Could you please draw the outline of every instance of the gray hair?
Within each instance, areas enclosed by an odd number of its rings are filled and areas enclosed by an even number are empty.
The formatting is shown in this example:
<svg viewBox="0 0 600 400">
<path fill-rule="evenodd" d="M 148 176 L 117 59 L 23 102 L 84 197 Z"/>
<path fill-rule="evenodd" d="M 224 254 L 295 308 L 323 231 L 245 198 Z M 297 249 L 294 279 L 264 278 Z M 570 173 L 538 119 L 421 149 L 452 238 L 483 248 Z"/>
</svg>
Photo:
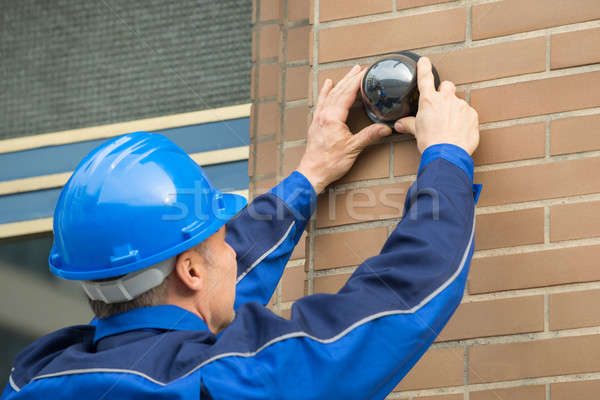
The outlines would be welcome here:
<svg viewBox="0 0 600 400">
<path fill-rule="evenodd" d="M 117 314 L 133 310 L 138 308 L 155 306 L 160 305 L 165 303 L 168 287 L 170 283 L 172 272 L 161 284 L 146 291 L 131 300 L 117 303 L 107 303 L 101 300 L 93 300 L 88 297 L 88 301 L 92 310 L 97 318 L 106 318 L 111 316 Z M 212 264 L 213 260 L 212 254 L 205 240 L 192 249 L 204 257 L 208 264 Z M 92 282 L 106 282 L 122 278 L 123 276 L 97 280 Z"/>
</svg>

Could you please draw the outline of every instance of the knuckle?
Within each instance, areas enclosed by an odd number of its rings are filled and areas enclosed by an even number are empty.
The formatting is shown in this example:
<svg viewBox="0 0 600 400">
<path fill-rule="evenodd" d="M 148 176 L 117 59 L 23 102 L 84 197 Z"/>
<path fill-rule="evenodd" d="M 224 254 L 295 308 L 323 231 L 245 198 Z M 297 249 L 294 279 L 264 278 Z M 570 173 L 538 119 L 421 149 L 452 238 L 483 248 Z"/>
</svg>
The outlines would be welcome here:
<svg viewBox="0 0 600 400">
<path fill-rule="evenodd" d="M 420 96 L 420 100 L 425 103 L 432 104 L 433 100 L 433 97 L 431 93 L 427 92 L 428 93 L 421 93 Z"/>
<path fill-rule="evenodd" d="M 455 86 L 453 82 L 445 80 L 445 81 L 442 82 L 440 86 L 447 87 L 448 89 L 452 89 L 456 87 Z"/>
<path fill-rule="evenodd" d="M 326 124 L 330 124 L 334 122 L 335 120 L 335 119 L 331 111 L 326 111 L 322 116 L 322 121 Z"/>
<path fill-rule="evenodd" d="M 313 117 L 313 122 L 320 126 L 321 126 L 326 122 L 325 119 L 324 114 L 322 110 L 319 110 L 319 112 L 316 112 Z"/>
</svg>

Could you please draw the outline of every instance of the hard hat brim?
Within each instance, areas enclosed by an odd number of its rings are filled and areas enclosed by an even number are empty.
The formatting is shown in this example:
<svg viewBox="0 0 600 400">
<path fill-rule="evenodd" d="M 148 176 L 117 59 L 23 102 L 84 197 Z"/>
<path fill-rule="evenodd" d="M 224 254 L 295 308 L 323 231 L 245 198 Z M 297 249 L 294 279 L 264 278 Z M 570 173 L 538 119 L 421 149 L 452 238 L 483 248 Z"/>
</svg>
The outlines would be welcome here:
<svg viewBox="0 0 600 400">
<path fill-rule="evenodd" d="M 242 196 L 231 193 L 220 193 L 222 208 L 216 211 L 214 220 L 200 232 L 182 241 L 176 245 L 166 250 L 160 252 L 124 265 L 109 268 L 105 267 L 100 267 L 93 269 L 87 269 L 79 266 L 75 267 L 71 265 L 67 268 L 62 268 L 56 265 L 52 261 L 52 250 L 49 259 L 49 264 L 51 272 L 57 276 L 69 280 L 91 280 L 102 279 L 121 276 L 153 265 L 159 262 L 175 256 L 197 245 L 216 232 L 224 225 L 240 212 L 247 205 L 247 200 Z"/>
</svg>

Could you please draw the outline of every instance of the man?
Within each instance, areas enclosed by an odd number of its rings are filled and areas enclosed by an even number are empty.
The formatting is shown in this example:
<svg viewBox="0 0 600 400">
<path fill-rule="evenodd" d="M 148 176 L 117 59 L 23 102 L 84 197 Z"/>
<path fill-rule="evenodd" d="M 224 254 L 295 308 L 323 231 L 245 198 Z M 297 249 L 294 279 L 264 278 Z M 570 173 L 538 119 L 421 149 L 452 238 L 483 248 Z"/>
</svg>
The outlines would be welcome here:
<svg viewBox="0 0 600 400">
<path fill-rule="evenodd" d="M 460 304 L 473 248 L 475 191 L 472 183 L 473 165 L 470 156 L 479 143 L 477 113 L 455 95 L 455 85 L 444 81 L 436 92 L 429 59 L 421 58 L 417 67 L 421 97 L 417 117 L 399 120 L 395 129 L 414 134 L 422 156 L 418 177 L 408 193 L 403 218 L 378 254 L 362 263 L 336 295 L 311 295 L 294 303 L 289 321 L 276 316 L 264 307 L 273 293 L 289 257 L 315 207 L 316 195 L 332 182 L 346 174 L 363 148 L 391 132 L 385 125 L 373 125 L 353 136 L 344 124 L 364 73 L 356 66 L 334 88 L 328 79 L 322 87 L 308 135 L 307 149 L 296 171 L 265 195 L 259 196 L 246 209 L 236 196 L 220 194 L 206 181 L 200 168 L 165 137 L 141 133 L 122 136 L 106 143 L 83 160 L 63 190 L 55 214 L 55 242 L 49 259 L 52 272 L 62 277 L 81 280 L 97 317 L 89 325 L 69 327 L 39 339 L 18 356 L 2 399 L 49 398 L 84 399 L 173 398 L 231 399 L 365 399 L 385 397 L 420 358 Z"/>
</svg>

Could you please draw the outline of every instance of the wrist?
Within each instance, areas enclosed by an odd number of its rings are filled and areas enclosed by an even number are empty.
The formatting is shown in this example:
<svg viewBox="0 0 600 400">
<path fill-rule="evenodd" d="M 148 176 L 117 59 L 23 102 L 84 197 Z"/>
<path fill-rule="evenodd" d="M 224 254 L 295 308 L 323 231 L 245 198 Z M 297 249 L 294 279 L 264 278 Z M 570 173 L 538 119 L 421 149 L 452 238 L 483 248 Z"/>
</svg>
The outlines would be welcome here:
<svg viewBox="0 0 600 400">
<path fill-rule="evenodd" d="M 317 195 L 322 192 L 329 183 L 325 178 L 318 173 L 316 169 L 310 167 L 305 165 L 301 162 L 296 171 L 302 174 L 311 184 Z"/>
</svg>

